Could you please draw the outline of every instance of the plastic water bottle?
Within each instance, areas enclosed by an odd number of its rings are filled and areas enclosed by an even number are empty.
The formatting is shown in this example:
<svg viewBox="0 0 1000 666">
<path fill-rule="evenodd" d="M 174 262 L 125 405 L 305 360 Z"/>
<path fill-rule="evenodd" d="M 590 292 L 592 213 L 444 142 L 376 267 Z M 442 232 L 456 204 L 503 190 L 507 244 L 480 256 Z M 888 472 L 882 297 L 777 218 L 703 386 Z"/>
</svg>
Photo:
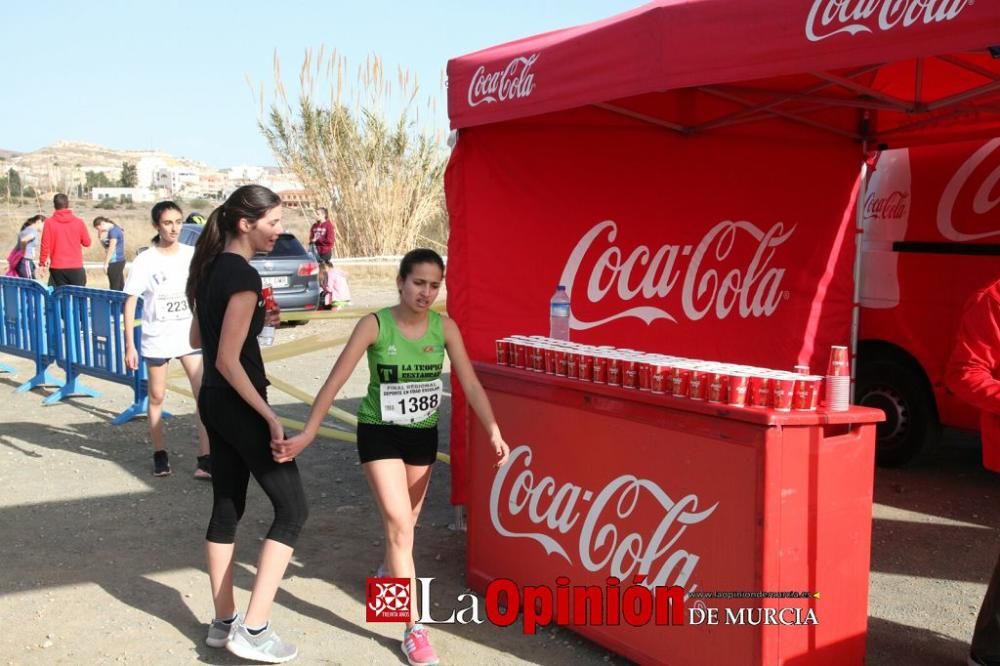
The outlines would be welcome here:
<svg viewBox="0 0 1000 666">
<path fill-rule="evenodd" d="M 265 323 L 258 337 L 258 342 L 260 346 L 265 347 L 273 345 L 275 331 L 275 327 L 272 323 L 272 312 L 277 308 L 277 304 L 273 296 L 273 289 L 269 286 L 262 289 L 265 311 Z"/>
<path fill-rule="evenodd" d="M 553 295 L 550 301 L 550 337 L 557 340 L 569 341 L 570 337 L 570 299 L 568 294 L 564 285 L 559 285 L 556 291 Z"/>
</svg>

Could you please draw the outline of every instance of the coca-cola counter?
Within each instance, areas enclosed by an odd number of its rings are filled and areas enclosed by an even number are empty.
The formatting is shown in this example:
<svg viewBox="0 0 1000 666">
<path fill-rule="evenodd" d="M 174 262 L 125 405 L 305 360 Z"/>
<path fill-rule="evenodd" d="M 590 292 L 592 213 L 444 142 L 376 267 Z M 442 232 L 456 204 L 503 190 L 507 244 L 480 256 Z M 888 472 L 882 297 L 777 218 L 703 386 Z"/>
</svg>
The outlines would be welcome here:
<svg viewBox="0 0 1000 666">
<path fill-rule="evenodd" d="M 881 411 L 854 407 L 842 412 L 786 412 L 697 401 L 479 363 L 475 367 L 511 449 L 510 463 L 496 471 L 494 453 L 481 427 L 470 428 L 467 575 L 469 586 L 487 594 L 487 604 L 497 604 L 496 590 L 519 590 L 522 619 L 546 618 L 546 603 L 553 602 L 551 618 L 638 663 L 702 666 L 706 664 L 863 664 L 865 655 L 875 430 Z M 681 615 L 650 612 L 672 585 L 683 587 Z M 514 600 L 504 597 L 504 607 L 518 607 Z M 548 602 L 540 590 L 553 590 Z"/>
</svg>

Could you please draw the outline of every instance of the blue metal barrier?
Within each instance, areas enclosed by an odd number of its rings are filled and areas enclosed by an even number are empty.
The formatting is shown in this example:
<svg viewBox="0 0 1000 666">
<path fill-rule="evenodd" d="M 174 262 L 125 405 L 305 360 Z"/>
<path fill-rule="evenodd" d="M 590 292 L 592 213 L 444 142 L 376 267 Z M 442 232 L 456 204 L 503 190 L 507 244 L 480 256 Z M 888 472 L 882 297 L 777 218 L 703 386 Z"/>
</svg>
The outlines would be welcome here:
<svg viewBox="0 0 1000 666">
<path fill-rule="evenodd" d="M 73 286 L 58 287 L 52 294 L 57 335 L 56 360 L 66 371 L 66 382 L 63 388 L 46 398 L 43 404 L 50 405 L 71 395 L 97 396 L 96 392 L 79 383 L 79 377 L 83 374 L 131 386 L 134 394 L 134 403 L 111 422 L 116 426 L 146 412 L 148 407 L 147 373 L 145 363 L 141 360 L 138 372 L 125 367 L 125 351 L 123 305 L 128 296 L 124 292 Z M 135 344 L 138 349 L 140 329 L 136 328 L 131 334 L 135 335 Z"/>
<path fill-rule="evenodd" d="M 38 386 L 63 386 L 63 382 L 51 376 L 47 369 L 55 360 L 55 339 L 59 330 L 53 326 L 54 316 L 49 289 L 34 280 L 1 276 L 0 281 L 0 347 L 0 352 L 35 360 L 35 375 L 16 388 L 16 392 L 26 392 Z M 14 372 L 12 367 L 0 363 L 0 371 Z"/>
</svg>

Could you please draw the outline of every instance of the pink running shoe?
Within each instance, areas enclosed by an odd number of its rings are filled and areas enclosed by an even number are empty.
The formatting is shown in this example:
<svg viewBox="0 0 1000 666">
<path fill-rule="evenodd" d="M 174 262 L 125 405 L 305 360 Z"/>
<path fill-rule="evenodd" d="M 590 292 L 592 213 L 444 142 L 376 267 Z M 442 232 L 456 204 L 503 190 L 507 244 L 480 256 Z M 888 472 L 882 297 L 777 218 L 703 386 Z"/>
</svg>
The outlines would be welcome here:
<svg viewBox="0 0 1000 666">
<path fill-rule="evenodd" d="M 416 624 L 405 632 L 401 648 L 411 666 L 432 666 L 439 663 L 438 656 L 429 641 L 428 632 L 421 624 Z"/>
</svg>

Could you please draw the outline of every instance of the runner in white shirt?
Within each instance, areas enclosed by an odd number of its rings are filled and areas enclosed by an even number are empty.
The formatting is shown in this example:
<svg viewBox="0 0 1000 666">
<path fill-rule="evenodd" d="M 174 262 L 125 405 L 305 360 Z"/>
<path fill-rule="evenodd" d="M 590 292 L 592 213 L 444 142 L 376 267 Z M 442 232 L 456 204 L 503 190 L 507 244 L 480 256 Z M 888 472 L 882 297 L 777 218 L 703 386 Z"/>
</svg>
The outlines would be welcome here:
<svg viewBox="0 0 1000 666">
<path fill-rule="evenodd" d="M 156 203 L 151 212 L 153 224 L 158 233 L 151 247 L 135 257 L 123 290 L 128 294 L 124 309 L 125 331 L 133 331 L 137 300 L 143 298 L 141 329 L 141 351 L 135 349 L 132 335 L 126 335 L 126 367 L 134 370 L 138 368 L 139 352 L 146 361 L 148 373 L 148 417 L 151 441 L 153 446 L 153 476 L 167 476 L 171 471 L 163 441 L 162 413 L 165 396 L 169 360 L 175 358 L 179 360 L 189 380 L 196 402 L 202 383 L 202 351 L 193 349 L 188 342 L 192 317 L 185 294 L 189 268 L 195 248 L 178 243 L 184 217 L 180 208 L 171 201 Z M 196 422 L 199 438 L 196 478 L 211 479 L 211 473 L 208 437 L 196 408 Z"/>
</svg>

